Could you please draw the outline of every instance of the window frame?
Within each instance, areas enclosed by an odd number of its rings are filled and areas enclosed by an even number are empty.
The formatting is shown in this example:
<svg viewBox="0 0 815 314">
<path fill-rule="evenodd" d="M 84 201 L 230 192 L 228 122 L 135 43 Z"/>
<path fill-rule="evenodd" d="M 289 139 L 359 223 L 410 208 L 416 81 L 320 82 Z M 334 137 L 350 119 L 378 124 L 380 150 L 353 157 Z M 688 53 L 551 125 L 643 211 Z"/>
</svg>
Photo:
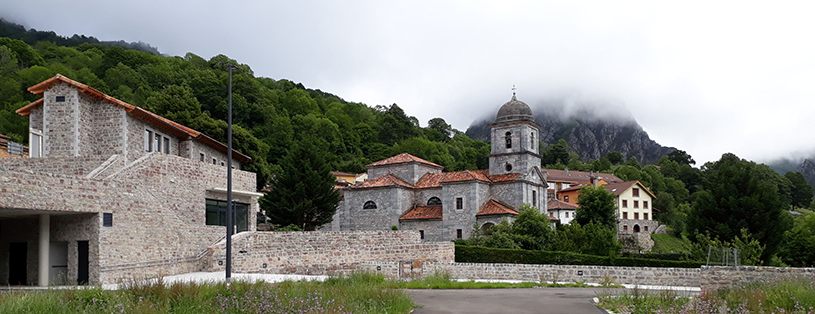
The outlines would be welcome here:
<svg viewBox="0 0 815 314">
<path fill-rule="evenodd" d="M 200 160 L 201 162 L 205 162 L 205 154 L 203 153 L 199 153 L 200 155 Z"/>
<path fill-rule="evenodd" d="M 627 200 L 622 200 L 622 208 L 628 208 L 628 204 Z"/>
<path fill-rule="evenodd" d="M 455 208 L 457 211 L 465 209 L 464 208 L 464 198 L 462 197 L 456 197 L 455 200 Z"/>
<path fill-rule="evenodd" d="M 633 203 L 633 208 L 637 208 L 638 210 L 639 206 L 639 202 L 638 200 L 634 200 Z"/>
<path fill-rule="evenodd" d="M 169 148 L 170 144 L 170 140 L 168 137 L 164 136 L 163 138 L 164 152 L 166 154 L 170 154 Z"/>
<path fill-rule="evenodd" d="M 622 219 L 628 219 L 628 212 L 622 212 Z"/>
<path fill-rule="evenodd" d="M 153 131 L 149 130 L 150 129 L 145 129 L 145 137 L 144 142 L 145 140 L 145 146 L 144 148 L 145 152 L 152 152 L 153 150 Z"/>
<path fill-rule="evenodd" d="M 648 209 L 648 201 L 643 201 L 643 207 L 644 209 Z"/>
<path fill-rule="evenodd" d="M 366 201 L 363 205 L 363 209 L 377 209 L 377 205 L 374 201 L 370 200 L 368 201 Z"/>
<path fill-rule="evenodd" d="M 634 218 L 635 220 L 639 220 L 639 213 L 635 212 L 634 213 Z"/>
<path fill-rule="evenodd" d="M 443 204 L 440 198 L 435 196 L 432 197 L 427 200 L 427 206 L 442 206 Z M 431 205 L 431 201 L 435 201 L 434 200 L 438 202 L 433 202 Z"/>
<path fill-rule="evenodd" d="M 632 196 L 635 197 L 639 197 L 639 188 L 633 188 L 632 191 Z"/>
<path fill-rule="evenodd" d="M 42 130 L 33 129 L 29 129 L 29 158 L 43 158 L 43 146 L 44 138 Z M 36 147 L 32 144 L 32 143 L 36 143 Z"/>
<path fill-rule="evenodd" d="M 226 226 L 226 200 L 224 200 L 205 198 L 205 210 L 204 223 L 208 226 Z M 249 212 L 251 208 L 250 204 L 240 202 L 233 200 L 234 207 L 233 216 L 233 224 L 235 227 L 235 233 L 249 230 Z M 214 218 L 217 220 L 213 224 L 210 218 Z"/>
</svg>

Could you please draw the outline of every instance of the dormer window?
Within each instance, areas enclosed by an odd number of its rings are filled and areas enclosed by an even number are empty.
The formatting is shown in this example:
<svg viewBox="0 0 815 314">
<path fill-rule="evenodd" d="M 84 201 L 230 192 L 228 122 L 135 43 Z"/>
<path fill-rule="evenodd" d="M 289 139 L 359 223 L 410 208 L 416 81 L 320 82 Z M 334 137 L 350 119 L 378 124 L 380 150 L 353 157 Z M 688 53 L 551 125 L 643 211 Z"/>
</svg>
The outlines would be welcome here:
<svg viewBox="0 0 815 314">
<path fill-rule="evenodd" d="M 506 146 L 507 149 L 512 148 L 512 143 L 511 132 L 506 132 L 505 136 Z"/>
</svg>

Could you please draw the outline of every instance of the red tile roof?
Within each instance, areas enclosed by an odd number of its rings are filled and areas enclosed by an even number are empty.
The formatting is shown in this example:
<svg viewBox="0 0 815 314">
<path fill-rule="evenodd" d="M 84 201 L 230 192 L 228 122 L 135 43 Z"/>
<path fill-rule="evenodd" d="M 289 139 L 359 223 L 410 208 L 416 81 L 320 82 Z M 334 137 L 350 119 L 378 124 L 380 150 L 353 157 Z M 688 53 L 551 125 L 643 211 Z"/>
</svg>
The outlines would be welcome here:
<svg viewBox="0 0 815 314">
<path fill-rule="evenodd" d="M 73 87 L 87 95 L 95 98 L 107 101 L 115 105 L 123 107 L 127 112 L 159 126 L 169 132 L 173 133 L 177 136 L 194 138 L 205 144 L 213 147 L 223 153 L 227 153 L 228 149 L 225 144 L 221 143 L 202 133 L 155 114 L 144 109 L 127 103 L 105 94 L 93 88 L 70 79 L 58 73 L 55 77 L 48 79 L 29 88 L 28 91 L 37 95 L 42 95 L 46 89 L 58 83 L 63 83 Z M 15 111 L 22 116 L 29 116 L 32 109 L 37 107 L 43 104 L 44 100 L 41 98 Z M 234 150 L 232 157 L 243 162 L 251 161 L 250 157 Z"/>
<path fill-rule="evenodd" d="M 403 187 L 412 188 L 413 186 L 409 184 L 397 177 L 389 173 L 388 175 L 371 179 L 350 186 L 348 187 L 354 189 L 369 188 L 380 187 L 395 186 L 399 186 Z"/>
<path fill-rule="evenodd" d="M 542 172 L 546 172 L 548 175 L 547 181 L 558 182 L 584 182 L 590 180 L 591 174 L 590 172 L 565 170 L 549 169 L 541 169 Z M 623 180 L 616 176 L 612 174 L 606 173 L 594 173 L 597 177 L 602 179 L 609 183 L 622 182 Z"/>
<path fill-rule="evenodd" d="M 578 205 L 565 202 L 557 200 L 553 198 L 549 198 L 547 202 L 547 207 L 548 210 L 555 209 L 569 209 L 573 210 L 579 207 L 578 206 Z"/>
<path fill-rule="evenodd" d="M 500 215 L 509 214 L 518 215 L 519 213 L 508 205 L 502 203 L 494 199 L 491 199 L 483 204 L 481 208 L 475 216 L 492 215 Z"/>
<path fill-rule="evenodd" d="M 398 155 L 382 160 L 372 163 L 365 167 L 374 167 L 391 165 L 405 163 L 420 163 L 434 168 L 443 169 L 443 167 L 439 165 L 417 157 L 407 153 L 403 153 Z"/>
<path fill-rule="evenodd" d="M 420 206 L 412 209 L 401 217 L 400 216 L 400 220 L 408 220 L 431 219 L 442 219 L 442 206 Z"/>
<path fill-rule="evenodd" d="M 486 182 L 491 182 L 489 177 L 480 172 L 476 171 L 464 170 L 466 171 L 454 172 L 432 173 L 425 174 L 417 183 L 415 187 L 418 188 L 426 188 L 441 187 L 441 183 L 472 181 L 474 180 Z"/>
<path fill-rule="evenodd" d="M 558 191 L 558 193 L 564 192 L 568 192 L 578 190 L 579 190 L 584 187 L 582 186 L 577 185 Z"/>
</svg>

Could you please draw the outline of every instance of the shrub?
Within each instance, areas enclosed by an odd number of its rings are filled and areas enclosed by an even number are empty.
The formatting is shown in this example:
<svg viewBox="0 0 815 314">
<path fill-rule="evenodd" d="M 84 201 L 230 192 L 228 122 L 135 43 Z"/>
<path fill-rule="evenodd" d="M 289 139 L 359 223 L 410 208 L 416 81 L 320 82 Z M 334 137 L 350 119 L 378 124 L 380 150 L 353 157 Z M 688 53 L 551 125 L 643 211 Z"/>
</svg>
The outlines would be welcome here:
<svg viewBox="0 0 815 314">
<path fill-rule="evenodd" d="M 678 261 L 623 257 L 598 256 L 566 252 L 558 252 L 512 249 L 501 249 L 456 245 L 455 258 L 456 262 L 485 263 L 543 264 L 566 265 L 583 265 L 616 266 L 661 267 L 692 268 L 697 268 L 705 263 L 694 261 Z"/>
</svg>

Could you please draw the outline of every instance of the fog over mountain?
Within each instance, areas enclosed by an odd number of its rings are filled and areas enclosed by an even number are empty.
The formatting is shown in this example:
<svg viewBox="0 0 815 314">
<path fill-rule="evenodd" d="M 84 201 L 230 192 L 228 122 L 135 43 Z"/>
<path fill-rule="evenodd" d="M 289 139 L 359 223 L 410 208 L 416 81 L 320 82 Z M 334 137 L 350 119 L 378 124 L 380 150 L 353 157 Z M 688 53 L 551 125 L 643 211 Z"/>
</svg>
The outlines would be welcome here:
<svg viewBox="0 0 815 314">
<path fill-rule="evenodd" d="M 609 151 L 620 151 L 626 158 L 635 157 L 643 164 L 655 164 L 659 158 L 675 149 L 671 147 L 664 147 L 652 140 L 639 124 L 624 104 L 615 101 L 582 97 L 578 95 L 560 95 L 560 97 L 529 102 L 536 122 L 541 125 L 540 139 L 547 143 L 554 143 L 563 138 L 569 143 L 570 152 L 578 153 L 583 160 L 603 158 Z M 470 137 L 486 141 L 490 139 L 490 130 L 488 125 L 494 121 L 498 107 L 493 112 L 472 123 L 465 133 Z"/>
</svg>

